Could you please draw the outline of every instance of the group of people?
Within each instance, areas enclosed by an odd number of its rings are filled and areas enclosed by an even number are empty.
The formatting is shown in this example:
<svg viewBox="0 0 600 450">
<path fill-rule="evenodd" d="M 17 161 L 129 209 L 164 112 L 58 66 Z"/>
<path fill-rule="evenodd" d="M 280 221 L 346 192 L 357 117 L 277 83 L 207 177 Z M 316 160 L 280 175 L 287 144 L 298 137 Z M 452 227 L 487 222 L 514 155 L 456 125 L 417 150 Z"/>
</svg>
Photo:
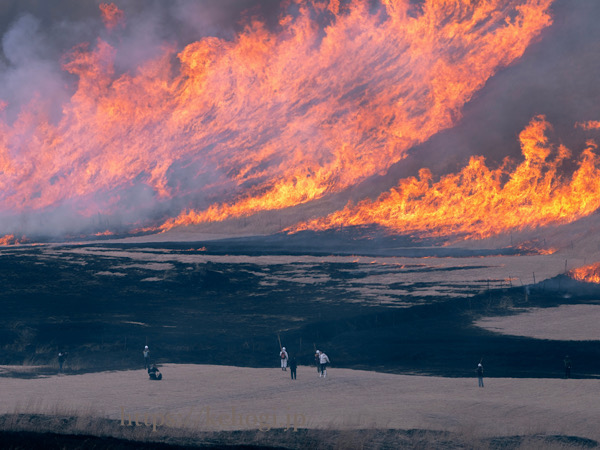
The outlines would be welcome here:
<svg viewBox="0 0 600 450">
<path fill-rule="evenodd" d="M 155 364 L 150 364 L 150 353 L 148 345 L 146 345 L 143 350 L 144 364 L 144 368 L 147 369 L 148 374 L 150 380 L 162 380 L 162 374 L 156 366 Z"/>
<path fill-rule="evenodd" d="M 285 347 L 282 347 L 280 353 L 281 367 L 282 371 L 286 371 L 289 365 L 291 379 L 295 381 L 297 374 L 297 362 L 295 356 L 290 357 Z M 148 371 L 149 379 L 154 380 L 162 380 L 162 375 L 156 365 L 150 363 L 150 352 L 147 344 L 143 349 L 144 367 Z M 327 365 L 331 363 L 328 357 L 324 352 L 316 350 L 314 358 L 319 376 L 325 378 L 327 375 Z M 478 386 L 484 388 L 483 376 L 484 370 L 481 360 L 477 366 L 476 370 L 478 381 Z M 571 360 L 568 355 L 564 358 L 565 378 L 570 378 L 571 374 Z M 63 373 L 63 366 L 67 356 L 67 352 L 58 352 L 59 373 Z"/>
<path fill-rule="evenodd" d="M 282 371 L 286 371 L 288 366 L 290 367 L 290 375 L 292 380 L 296 380 L 297 366 L 297 362 L 295 356 L 290 357 L 285 347 L 281 347 L 280 354 L 281 367 Z M 316 350 L 315 357 L 315 362 L 319 376 L 320 377 L 327 377 L 327 366 L 330 362 L 328 356 L 323 352 Z"/>
<path fill-rule="evenodd" d="M 287 371 L 287 367 L 290 366 L 290 375 L 292 380 L 296 380 L 297 367 L 297 363 L 295 355 L 290 358 L 288 353 L 285 347 L 282 347 L 280 351 L 280 355 L 281 367 L 282 371 Z"/>
<path fill-rule="evenodd" d="M 290 375 L 292 380 L 295 380 L 297 376 L 297 361 L 295 356 L 290 356 L 285 347 L 281 347 L 280 354 L 281 367 L 282 371 L 287 371 L 288 366 L 290 369 Z M 150 380 L 162 380 L 162 375 L 155 364 L 150 364 L 150 351 L 148 345 L 146 345 L 143 350 L 144 368 L 147 369 Z M 320 377 L 327 377 L 327 366 L 330 362 L 328 356 L 323 352 L 316 350 L 315 357 L 315 362 L 319 376 Z"/>
</svg>

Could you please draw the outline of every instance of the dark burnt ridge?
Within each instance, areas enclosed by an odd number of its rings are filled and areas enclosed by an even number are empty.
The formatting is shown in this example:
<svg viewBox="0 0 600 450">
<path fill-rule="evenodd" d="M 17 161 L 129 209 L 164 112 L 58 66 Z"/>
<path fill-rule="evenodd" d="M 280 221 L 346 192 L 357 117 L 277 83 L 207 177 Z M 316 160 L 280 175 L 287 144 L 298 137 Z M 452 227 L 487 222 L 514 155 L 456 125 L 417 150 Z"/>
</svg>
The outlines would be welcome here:
<svg viewBox="0 0 600 450">
<path fill-rule="evenodd" d="M 224 252 L 231 254 L 275 254 L 348 255 L 358 254 L 368 256 L 429 257 L 464 257 L 530 254 L 532 249 L 521 249 L 514 247 L 509 247 L 498 249 L 471 249 L 443 246 L 448 243 L 448 238 L 422 238 L 417 235 L 396 235 L 380 227 L 374 226 L 355 226 L 338 229 L 323 231 L 304 231 L 292 234 L 280 233 L 274 235 L 226 239 L 205 243 L 207 251 Z"/>
<path fill-rule="evenodd" d="M 253 256 L 270 255 L 310 255 L 314 256 L 333 255 L 393 256 L 400 257 L 451 257 L 455 258 L 489 256 L 524 255 L 538 254 L 544 248 L 540 243 L 530 242 L 518 245 L 509 245 L 499 248 L 468 248 L 455 244 L 448 246 L 452 242 L 460 242 L 460 236 L 444 237 L 422 237 L 418 234 L 395 234 L 391 231 L 376 225 L 350 226 L 322 231 L 302 231 L 295 233 L 282 232 L 270 235 L 237 237 L 199 242 L 122 243 L 114 243 L 115 236 L 108 236 L 98 239 L 98 244 L 85 244 L 91 246 L 123 248 L 151 248 L 181 250 L 189 249 L 191 245 L 204 247 L 207 254 L 247 255 Z"/>
<path fill-rule="evenodd" d="M 350 255 L 416 257 L 452 257 L 457 258 L 466 257 L 537 254 L 544 249 L 542 243 L 530 242 L 512 246 L 511 239 L 507 239 L 507 245 L 501 248 L 475 249 L 460 246 L 460 239 L 467 237 L 459 235 L 435 237 L 424 237 L 418 233 L 397 234 L 393 231 L 377 225 L 362 225 L 360 226 L 347 226 L 321 231 L 302 231 L 294 233 L 284 232 L 260 236 L 247 236 L 206 241 L 201 243 L 208 253 L 223 254 L 265 255 Z M 125 232 L 104 236 L 94 236 L 88 235 L 70 236 L 68 240 L 76 245 L 96 246 L 112 246 L 118 248 L 155 248 L 182 249 L 189 248 L 191 242 L 180 242 L 140 243 L 128 244 L 120 242 L 115 245 L 114 240 L 133 236 Z M 20 242 L 24 244 L 47 243 L 63 243 L 65 238 L 45 236 L 34 236 Z M 147 235 L 152 233 L 140 233 L 135 236 Z M 98 243 L 90 243 L 90 239 Z M 199 241 L 192 244 L 198 245 Z"/>
<path fill-rule="evenodd" d="M 57 351 L 67 351 L 66 373 L 143 368 L 142 347 L 149 344 L 154 362 L 217 364 L 257 367 L 277 367 L 278 335 L 301 364 L 311 364 L 315 347 L 327 351 L 335 367 L 450 376 L 474 376 L 474 366 L 483 356 L 488 377 L 562 377 L 562 360 L 567 353 L 573 361 L 573 377 L 595 377 L 600 371 L 600 353 L 596 342 L 550 341 L 497 334 L 472 326 L 478 317 L 516 313 L 521 308 L 558 306 L 564 304 L 598 304 L 600 286 L 580 283 L 563 276 L 536 285 L 499 289 L 457 298 L 407 298 L 406 308 L 393 308 L 384 304 L 355 301 L 346 284 L 365 276 L 355 262 L 311 262 L 310 272 L 327 280 L 319 283 L 299 283 L 286 280 L 287 274 L 300 265 L 269 265 L 217 262 L 194 264 L 174 262 L 166 270 L 147 270 L 125 256 L 75 253 L 79 246 L 63 247 L 64 253 L 54 254 L 36 246 L 0 253 L 0 300 L 4 308 L 0 320 L 0 364 L 40 365 L 39 373 L 57 373 Z M 186 255 L 205 245 L 208 255 L 241 253 L 252 255 L 266 254 L 253 249 L 258 243 L 229 240 L 216 242 L 139 245 L 103 245 L 112 250 L 159 250 Z M 276 289 L 264 280 L 279 279 Z M 417 284 L 427 283 L 426 267 L 422 279 Z M 98 275 L 118 271 L 120 275 Z"/>
</svg>

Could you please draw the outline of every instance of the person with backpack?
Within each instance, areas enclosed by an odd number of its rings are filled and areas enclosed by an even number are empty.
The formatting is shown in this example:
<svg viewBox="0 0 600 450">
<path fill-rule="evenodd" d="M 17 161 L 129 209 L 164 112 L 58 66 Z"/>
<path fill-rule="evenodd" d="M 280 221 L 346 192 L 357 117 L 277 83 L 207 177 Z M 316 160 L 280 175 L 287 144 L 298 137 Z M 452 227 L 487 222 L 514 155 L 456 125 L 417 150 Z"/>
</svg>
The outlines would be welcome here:
<svg viewBox="0 0 600 450">
<path fill-rule="evenodd" d="M 282 347 L 280 352 L 280 356 L 281 364 L 282 371 L 286 371 L 288 360 L 288 354 L 285 347 Z"/>
<path fill-rule="evenodd" d="M 319 376 L 325 378 L 327 375 L 327 366 L 330 362 L 330 361 L 327 355 L 323 352 L 319 352 L 320 372 Z"/>
</svg>

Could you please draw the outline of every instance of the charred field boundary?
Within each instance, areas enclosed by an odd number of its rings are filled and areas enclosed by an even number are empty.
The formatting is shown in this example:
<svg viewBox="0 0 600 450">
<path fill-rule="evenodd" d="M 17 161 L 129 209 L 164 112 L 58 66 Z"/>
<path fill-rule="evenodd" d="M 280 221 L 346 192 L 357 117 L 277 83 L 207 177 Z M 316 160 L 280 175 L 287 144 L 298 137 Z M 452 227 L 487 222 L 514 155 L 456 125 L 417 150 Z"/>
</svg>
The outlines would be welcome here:
<svg viewBox="0 0 600 450">
<path fill-rule="evenodd" d="M 153 448 L 163 450 L 174 450 L 198 448 L 250 450 L 263 448 L 278 449 L 390 449 L 406 448 L 415 449 L 444 448 L 468 449 L 472 448 L 493 450 L 524 449 L 559 450 L 597 448 L 599 444 L 594 440 L 575 436 L 538 434 L 490 437 L 481 437 L 467 430 L 463 432 L 449 432 L 421 429 L 395 430 L 374 428 L 350 430 L 320 429 L 300 429 L 295 432 L 283 429 L 275 429 L 267 431 L 236 431 L 194 432 L 185 430 L 151 433 L 144 427 L 129 428 L 120 426 L 119 421 L 82 416 L 48 416 L 36 414 L 11 414 L 0 416 L 0 437 L 6 449 L 109 449 L 132 449 Z"/>
<path fill-rule="evenodd" d="M 243 241 L 236 239 L 201 243 L 117 244 L 23 247 L 5 249 L 0 256 L 1 301 L 3 306 L 0 334 L 0 364 L 39 367 L 26 373 L 5 371 L 2 376 L 32 376 L 57 372 L 57 351 L 68 351 L 65 373 L 136 368 L 142 365 L 141 349 L 148 343 L 154 363 L 220 364 L 253 367 L 277 366 L 278 334 L 289 351 L 297 356 L 300 364 L 311 364 L 315 347 L 328 351 L 333 366 L 409 374 L 427 374 L 451 377 L 473 376 L 473 367 L 483 357 L 488 377 L 562 377 L 562 359 L 568 353 L 574 362 L 573 377 L 597 377 L 600 372 L 600 354 L 595 341 L 553 341 L 503 335 L 481 329 L 471 324 L 479 317 L 517 313 L 525 308 L 558 306 L 564 304 L 598 304 L 599 289 L 561 277 L 534 285 L 491 289 L 489 280 L 479 280 L 472 286 L 461 287 L 463 296 L 425 296 L 418 293 L 440 284 L 429 279 L 432 273 L 465 271 L 465 266 L 433 268 L 422 262 L 401 268 L 413 277 L 409 282 L 391 281 L 384 290 L 365 294 L 364 281 L 374 275 L 368 265 L 346 260 L 312 260 L 303 263 L 277 260 L 286 248 L 264 245 L 266 237 Z M 377 266 L 375 275 L 397 276 L 386 266 Z M 381 248 L 366 241 L 369 256 Z M 248 259 L 231 260 L 238 255 L 247 255 Z M 311 253 L 305 249 L 296 249 L 304 256 Z"/>
</svg>

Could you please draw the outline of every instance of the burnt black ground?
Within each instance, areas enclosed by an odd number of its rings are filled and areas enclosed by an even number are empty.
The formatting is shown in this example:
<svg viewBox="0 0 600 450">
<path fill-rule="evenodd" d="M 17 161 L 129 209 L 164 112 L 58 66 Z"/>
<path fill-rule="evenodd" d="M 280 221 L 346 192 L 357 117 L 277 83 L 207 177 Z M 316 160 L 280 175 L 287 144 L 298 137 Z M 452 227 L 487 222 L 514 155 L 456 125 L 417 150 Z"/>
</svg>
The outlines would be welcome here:
<svg viewBox="0 0 600 450">
<path fill-rule="evenodd" d="M 201 448 L 216 450 L 302 449 L 307 448 L 332 449 L 337 448 L 336 437 L 346 444 L 351 437 L 354 443 L 358 442 L 364 444 L 365 448 L 375 448 L 383 450 L 403 448 L 431 448 L 462 449 L 474 444 L 491 449 L 505 450 L 530 445 L 536 448 L 553 445 L 571 449 L 598 448 L 598 442 L 574 436 L 512 436 L 486 439 L 464 443 L 461 438 L 447 433 L 437 433 L 426 430 L 358 430 L 354 433 L 330 431 L 303 431 L 290 437 L 290 433 L 269 439 L 268 443 L 253 445 L 240 444 L 246 437 L 235 432 L 223 433 L 217 437 L 228 442 L 235 440 L 239 443 L 225 444 L 214 443 L 215 437 L 206 441 L 188 439 L 188 444 L 169 444 L 158 442 L 139 442 L 132 440 L 86 435 L 70 435 L 54 433 L 18 432 L 0 432 L 3 448 L 9 450 L 30 450 L 39 449 L 50 450 L 71 449 L 92 450 L 96 449 L 127 450 L 140 449 L 177 450 Z M 378 436 L 377 440 L 373 438 L 375 432 Z M 274 444 L 277 438 L 281 444 Z M 253 441 L 259 440 L 252 436 Z"/>
<path fill-rule="evenodd" d="M 161 281 L 141 281 L 158 273 L 141 267 L 122 268 L 126 276 L 98 277 L 97 272 L 114 270 L 115 265 L 132 263 L 125 257 L 80 254 L 49 256 L 42 247 L 29 247 L 13 251 L 3 251 L 0 255 L 0 305 L 0 365 L 25 364 L 45 366 L 39 372 L 57 372 L 57 351 L 68 351 L 66 373 L 135 368 L 143 366 L 141 351 L 146 342 L 150 347 L 152 359 L 158 363 L 189 363 L 268 367 L 278 365 L 278 333 L 290 352 L 296 354 L 301 364 L 311 364 L 315 347 L 327 351 L 333 366 L 399 373 L 414 373 L 458 377 L 474 375 L 474 367 L 483 357 L 487 377 L 561 377 L 563 373 L 562 359 L 568 353 L 573 361 L 572 377 L 595 377 L 600 371 L 600 350 L 595 342 L 552 341 L 500 335 L 473 326 L 472 322 L 482 316 L 514 313 L 513 307 L 548 307 L 562 304 L 597 303 L 598 290 L 563 278 L 528 287 L 527 297 L 524 287 L 491 291 L 472 297 L 444 299 L 417 299 L 412 307 L 399 309 L 370 303 L 347 302 L 349 293 L 337 285 L 340 279 L 361 276 L 355 264 L 323 262 L 311 269 L 317 274 L 326 274 L 330 280 L 325 283 L 305 284 L 281 281 L 276 288 L 260 283 L 264 278 L 256 274 L 265 269 L 251 263 L 209 263 L 192 265 L 174 262 Z M 208 254 L 231 254 L 232 241 L 209 244 L 192 243 L 140 245 L 101 245 L 114 250 L 160 249 L 183 254 L 206 244 Z M 239 253 L 258 255 L 252 248 L 244 249 L 237 240 L 236 248 Z M 277 276 L 278 265 L 269 266 L 270 275 Z M 78 249 L 80 245 L 62 249 Z"/>
</svg>

